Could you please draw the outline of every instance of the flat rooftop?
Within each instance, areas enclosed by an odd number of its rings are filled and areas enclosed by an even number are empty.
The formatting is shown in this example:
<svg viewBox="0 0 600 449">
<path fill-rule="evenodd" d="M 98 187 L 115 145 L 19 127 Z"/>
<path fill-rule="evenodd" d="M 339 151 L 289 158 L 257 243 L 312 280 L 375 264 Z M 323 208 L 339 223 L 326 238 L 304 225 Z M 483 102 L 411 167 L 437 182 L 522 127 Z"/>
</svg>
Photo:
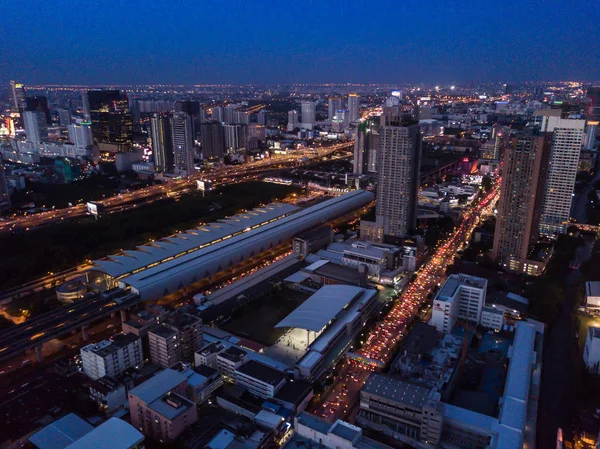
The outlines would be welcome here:
<svg viewBox="0 0 600 449">
<path fill-rule="evenodd" d="M 236 369 L 236 371 L 250 377 L 271 385 L 277 385 L 286 379 L 286 377 L 284 373 L 257 361 L 253 360 L 250 360 L 243 365 Z"/>
<path fill-rule="evenodd" d="M 144 436 L 136 429 L 133 426 L 122 420 L 117 418 L 110 418 L 70 445 L 65 449 L 128 449 L 140 443 L 144 440 Z"/>
<path fill-rule="evenodd" d="M 388 399 L 410 405 L 416 408 L 421 408 L 432 393 L 433 389 L 421 386 L 408 382 L 402 380 L 398 378 L 373 372 L 369 377 L 363 389 L 364 392 L 368 393 Z"/>
<path fill-rule="evenodd" d="M 74 413 L 70 413 L 48 425 L 29 437 L 30 442 L 40 449 L 63 449 L 93 430 L 94 427 Z"/>
<path fill-rule="evenodd" d="M 447 301 L 454 297 L 459 287 L 463 286 L 479 288 L 486 288 L 487 284 L 487 280 L 479 277 L 462 274 L 451 274 L 448 278 L 438 293 L 435 299 L 442 301 Z"/>
<path fill-rule="evenodd" d="M 163 396 L 181 383 L 186 381 L 187 377 L 181 373 L 172 369 L 167 368 L 133 389 L 129 391 L 129 394 L 136 396 L 144 402 L 148 404 Z"/>
</svg>

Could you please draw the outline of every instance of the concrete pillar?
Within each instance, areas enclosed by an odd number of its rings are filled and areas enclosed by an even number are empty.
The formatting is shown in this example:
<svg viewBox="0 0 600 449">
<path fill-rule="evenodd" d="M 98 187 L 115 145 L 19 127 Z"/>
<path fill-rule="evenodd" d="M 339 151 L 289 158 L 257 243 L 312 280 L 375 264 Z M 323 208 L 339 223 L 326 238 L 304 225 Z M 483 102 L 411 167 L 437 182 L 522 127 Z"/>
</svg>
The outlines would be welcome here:
<svg viewBox="0 0 600 449">
<path fill-rule="evenodd" d="M 43 357 L 42 350 L 43 345 L 39 345 L 37 346 L 36 347 L 36 358 L 38 362 L 42 362 L 43 361 Z"/>
<path fill-rule="evenodd" d="M 127 321 L 127 310 L 125 309 L 121 309 L 120 311 L 121 319 L 121 323 L 125 323 L 123 322 Z"/>
<path fill-rule="evenodd" d="M 86 325 L 84 325 L 81 327 L 82 337 L 84 341 L 88 341 L 89 337 L 88 332 L 88 326 Z"/>
</svg>

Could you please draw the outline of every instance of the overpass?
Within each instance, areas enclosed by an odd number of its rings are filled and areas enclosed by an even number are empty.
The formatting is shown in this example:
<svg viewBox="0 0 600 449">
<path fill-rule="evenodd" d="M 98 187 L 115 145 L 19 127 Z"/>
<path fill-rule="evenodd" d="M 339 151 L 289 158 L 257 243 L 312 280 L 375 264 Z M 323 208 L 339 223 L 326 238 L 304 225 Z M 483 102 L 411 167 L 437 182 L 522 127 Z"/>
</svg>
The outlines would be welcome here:
<svg viewBox="0 0 600 449">
<path fill-rule="evenodd" d="M 87 325 L 110 314 L 137 304 L 140 300 L 139 296 L 127 291 L 119 289 L 114 289 L 85 298 L 73 304 L 67 305 L 53 311 L 28 320 L 21 324 L 0 331 L 0 362 L 8 360 L 15 356 L 35 347 L 37 351 L 38 360 L 41 360 L 41 348 L 43 344 L 53 339 L 60 337 L 73 331 L 81 329 L 85 340 L 87 340 Z"/>
<path fill-rule="evenodd" d="M 460 161 L 458 158 L 457 160 L 428 172 L 420 174 L 420 185 L 428 183 L 435 183 L 437 179 L 441 177 L 446 174 L 451 174 L 453 169 L 457 168 Z"/>
</svg>

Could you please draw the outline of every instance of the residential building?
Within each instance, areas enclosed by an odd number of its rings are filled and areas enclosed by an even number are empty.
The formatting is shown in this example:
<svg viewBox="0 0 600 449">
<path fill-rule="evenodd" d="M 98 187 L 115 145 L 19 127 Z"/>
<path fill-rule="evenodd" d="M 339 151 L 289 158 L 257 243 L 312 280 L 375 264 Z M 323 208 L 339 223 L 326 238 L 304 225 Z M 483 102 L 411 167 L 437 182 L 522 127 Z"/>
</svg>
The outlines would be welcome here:
<svg viewBox="0 0 600 449">
<path fill-rule="evenodd" d="M 341 133 L 348 129 L 350 124 L 350 114 L 348 110 L 339 109 L 341 110 L 337 110 L 332 121 L 332 131 L 336 132 Z"/>
<path fill-rule="evenodd" d="M 407 116 L 398 116 L 396 111 L 381 115 L 381 123 L 378 153 L 378 177 L 376 211 L 376 216 L 381 218 L 384 234 L 397 237 L 407 236 L 416 226 L 416 215 L 422 140 L 418 124 Z"/>
<path fill-rule="evenodd" d="M 360 117 L 360 95 L 357 93 L 349 93 L 347 101 L 347 108 L 349 111 L 349 116 L 350 122 L 357 122 Z"/>
<path fill-rule="evenodd" d="M 69 141 L 78 149 L 82 150 L 87 149 L 93 145 L 93 139 L 91 125 L 89 122 L 79 121 L 78 123 L 72 124 L 67 125 Z"/>
<path fill-rule="evenodd" d="M 542 205 L 540 224 L 540 234 L 550 237 L 555 237 L 559 234 L 564 233 L 570 216 L 573 193 L 577 173 L 579 158 L 584 136 L 585 120 L 567 119 L 552 116 L 543 118 L 542 125 L 542 132 L 551 132 L 552 136 L 547 182 Z"/>
<path fill-rule="evenodd" d="M 287 131 L 289 132 L 293 131 L 296 127 L 298 127 L 299 120 L 298 119 L 298 111 L 294 110 L 290 110 L 289 112 L 288 110 L 288 116 Z"/>
<path fill-rule="evenodd" d="M 189 176 L 193 175 L 195 171 L 194 166 L 194 160 L 195 152 L 193 130 L 191 117 L 184 112 L 174 113 L 170 120 L 171 130 L 172 145 L 174 156 L 174 173 L 183 176 Z"/>
<path fill-rule="evenodd" d="M 336 111 L 343 109 L 343 98 L 339 96 L 333 96 L 328 98 L 328 120 L 331 121 L 333 120 L 336 113 Z"/>
<path fill-rule="evenodd" d="M 377 150 L 379 146 L 379 120 L 375 118 L 370 118 L 359 124 L 355 141 L 353 168 L 353 173 L 362 175 L 364 174 L 377 172 Z"/>
<path fill-rule="evenodd" d="M 504 327 L 505 322 L 504 315 L 504 311 L 498 308 L 492 307 L 485 304 L 482 308 L 480 326 L 497 331 L 502 331 Z"/>
<path fill-rule="evenodd" d="M 58 108 L 57 110 L 59 118 L 59 125 L 62 126 L 67 126 L 71 124 L 72 122 L 71 110 L 63 108 Z"/>
<path fill-rule="evenodd" d="M 213 121 L 223 122 L 224 115 L 222 106 L 217 106 L 212 108 L 211 109 L 211 117 Z"/>
<path fill-rule="evenodd" d="M 437 294 L 433 302 L 433 309 L 430 324 L 435 327 L 439 331 L 445 333 L 451 333 L 457 320 L 467 321 L 476 325 L 480 325 L 481 319 L 482 309 L 485 302 L 487 287 L 487 279 L 461 274 L 452 274 L 448 278 Z"/>
<path fill-rule="evenodd" d="M 2 158 L 0 156 L 0 210 L 9 209 L 11 206 L 10 193 L 4 166 L 2 162 Z"/>
<path fill-rule="evenodd" d="M 13 112 L 21 114 L 25 111 L 26 106 L 25 95 L 25 89 L 23 85 L 13 80 L 11 80 L 9 84 L 11 97 L 11 108 Z"/>
<path fill-rule="evenodd" d="M 225 146 L 227 153 L 235 153 L 242 149 L 245 149 L 247 146 L 247 126 L 240 124 L 235 124 L 227 125 L 227 124 L 223 126 L 224 132 Z"/>
<path fill-rule="evenodd" d="M 176 313 L 168 318 L 165 322 L 154 327 L 148 331 L 150 355 L 152 362 L 163 368 L 168 368 L 182 361 L 191 362 L 194 358 L 195 351 L 200 349 L 202 345 L 202 321 L 198 318 L 192 315 L 185 313 Z"/>
<path fill-rule="evenodd" d="M 217 355 L 225 350 L 225 347 L 220 343 L 212 342 L 207 344 L 201 348 L 196 352 L 194 356 L 195 366 L 206 366 L 217 370 Z"/>
<path fill-rule="evenodd" d="M 138 429 L 146 436 L 160 442 L 170 442 L 178 438 L 184 430 L 194 424 L 197 419 L 197 409 L 195 403 L 185 397 L 188 386 L 188 378 L 180 372 L 170 369 L 165 369 L 150 379 L 129 391 L 128 397 L 131 422 L 134 427 Z"/>
<path fill-rule="evenodd" d="M 150 120 L 151 130 L 151 137 L 153 160 L 156 170 L 165 173 L 172 173 L 174 169 L 174 153 L 170 119 L 168 115 L 158 112 L 153 114 Z"/>
<path fill-rule="evenodd" d="M 587 90 L 586 94 L 586 98 L 587 98 L 589 102 L 588 106 L 587 115 L 591 120 L 600 120 L 600 87 L 596 86 L 590 86 Z"/>
<path fill-rule="evenodd" d="M 217 370 L 207 366 L 201 365 L 193 369 L 188 369 L 183 373 L 188 376 L 188 387 L 187 396 L 193 401 L 198 404 L 203 403 L 209 399 L 216 390 L 223 385 L 222 377 Z"/>
<path fill-rule="evenodd" d="M 247 352 L 234 346 L 232 346 L 217 354 L 217 371 L 224 376 L 230 379 L 234 379 L 234 371 L 241 366 L 247 361 L 248 356 Z"/>
<path fill-rule="evenodd" d="M 588 329 L 583 355 L 584 362 L 588 371 L 594 374 L 600 374 L 600 327 L 596 327 L 590 326 Z"/>
<path fill-rule="evenodd" d="M 546 181 L 550 149 L 549 134 L 542 135 L 534 129 L 523 133 L 512 139 L 504 154 L 503 175 L 493 246 L 492 257 L 505 268 L 514 271 L 522 271 L 523 265 L 528 258 L 530 247 L 537 242 L 542 203 Z"/>
<path fill-rule="evenodd" d="M 80 351 L 84 373 L 89 377 L 95 380 L 105 376 L 109 376 L 114 377 L 131 367 L 141 366 L 143 362 L 142 344 L 140 338 L 132 334 L 119 334 L 111 340 L 105 340 L 82 347 Z"/>
<path fill-rule="evenodd" d="M 242 386 L 252 394 L 262 398 L 272 398 L 276 393 L 286 382 L 286 377 L 284 373 L 254 360 L 250 360 L 238 367 L 233 372 L 233 377 L 236 384 Z"/>
<path fill-rule="evenodd" d="M 301 104 L 301 115 L 302 127 L 308 129 L 312 129 L 316 121 L 316 105 L 314 102 L 304 101 Z"/>
<path fill-rule="evenodd" d="M 97 405 L 99 409 L 107 413 L 110 413 L 122 406 L 127 402 L 127 395 L 125 387 L 123 384 L 112 377 L 108 376 L 104 376 L 90 383 L 89 387 L 90 397 Z"/>
<path fill-rule="evenodd" d="M 22 115 L 27 140 L 38 144 L 48 137 L 48 128 L 45 113 L 38 111 L 25 111 Z"/>
<path fill-rule="evenodd" d="M 222 123 L 218 121 L 211 121 L 201 125 L 200 130 L 200 134 L 202 154 L 203 159 L 215 159 L 222 158 L 226 153 L 224 129 Z"/>
<path fill-rule="evenodd" d="M 586 309 L 590 312 L 597 314 L 600 312 L 600 282 L 596 281 L 592 281 L 590 282 L 585 282 L 585 287 Z"/>
</svg>

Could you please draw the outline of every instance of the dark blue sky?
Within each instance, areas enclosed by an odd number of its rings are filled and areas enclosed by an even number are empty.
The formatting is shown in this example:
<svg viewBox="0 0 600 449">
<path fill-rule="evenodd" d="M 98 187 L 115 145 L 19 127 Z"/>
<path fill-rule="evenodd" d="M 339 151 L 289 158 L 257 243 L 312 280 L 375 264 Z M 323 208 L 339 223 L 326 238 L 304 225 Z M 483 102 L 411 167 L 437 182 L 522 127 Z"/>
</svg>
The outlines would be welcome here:
<svg viewBox="0 0 600 449">
<path fill-rule="evenodd" d="M 569 79 L 600 80 L 600 7 L 597 0 L 466 0 L 376 1 L 332 0 L 242 0 L 94 0 L 42 0 L 18 2 L 3 0 L 0 33 L 0 70 L 3 80 L 16 79 L 26 84 L 39 83 L 218 83 L 363 82 L 386 83 L 405 82 L 466 83 L 481 81 L 512 81 Z"/>
</svg>

